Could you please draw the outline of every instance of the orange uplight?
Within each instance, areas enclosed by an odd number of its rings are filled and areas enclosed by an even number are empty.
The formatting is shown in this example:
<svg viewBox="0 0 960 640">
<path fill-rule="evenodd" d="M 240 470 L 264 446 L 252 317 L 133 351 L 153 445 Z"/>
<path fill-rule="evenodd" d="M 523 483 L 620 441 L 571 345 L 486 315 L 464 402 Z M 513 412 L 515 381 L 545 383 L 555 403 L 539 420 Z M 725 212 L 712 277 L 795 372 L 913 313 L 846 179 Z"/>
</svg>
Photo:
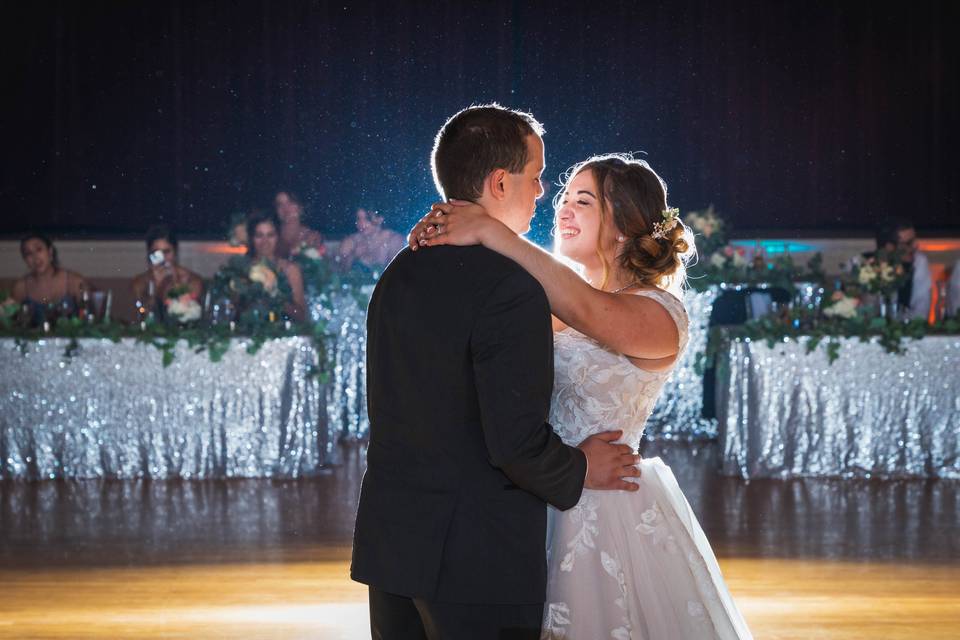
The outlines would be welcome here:
<svg viewBox="0 0 960 640">
<path fill-rule="evenodd" d="M 234 246 L 225 242 L 221 242 L 219 243 L 204 243 L 201 247 L 201 251 L 206 253 L 223 254 L 245 254 L 248 249 L 244 246 Z"/>
<path fill-rule="evenodd" d="M 918 247 L 921 251 L 928 252 L 941 252 L 960 251 L 960 240 L 941 240 L 918 240 Z"/>
</svg>

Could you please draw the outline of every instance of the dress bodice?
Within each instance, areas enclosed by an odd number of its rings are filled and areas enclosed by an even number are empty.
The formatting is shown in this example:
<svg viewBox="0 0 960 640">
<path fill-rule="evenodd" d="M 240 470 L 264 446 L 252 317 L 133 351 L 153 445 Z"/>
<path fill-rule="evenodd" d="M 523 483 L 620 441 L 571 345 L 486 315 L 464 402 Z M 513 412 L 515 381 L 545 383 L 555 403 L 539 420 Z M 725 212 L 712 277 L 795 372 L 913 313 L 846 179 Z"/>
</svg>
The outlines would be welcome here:
<svg viewBox="0 0 960 640">
<path fill-rule="evenodd" d="M 610 350 L 570 327 L 554 335 L 555 378 L 551 407 L 550 421 L 556 431 L 566 443 L 575 446 L 592 434 L 612 430 L 624 430 L 622 442 L 636 448 L 639 444 L 646 421 L 653 409 L 660 392 L 673 370 L 672 366 L 662 371 L 648 371 L 638 368 L 623 355 Z M 679 335 L 679 353 L 684 352 L 688 339 L 688 318 L 682 302 L 668 292 L 660 290 L 641 290 L 636 295 L 648 297 L 661 304 L 677 324 Z"/>
</svg>

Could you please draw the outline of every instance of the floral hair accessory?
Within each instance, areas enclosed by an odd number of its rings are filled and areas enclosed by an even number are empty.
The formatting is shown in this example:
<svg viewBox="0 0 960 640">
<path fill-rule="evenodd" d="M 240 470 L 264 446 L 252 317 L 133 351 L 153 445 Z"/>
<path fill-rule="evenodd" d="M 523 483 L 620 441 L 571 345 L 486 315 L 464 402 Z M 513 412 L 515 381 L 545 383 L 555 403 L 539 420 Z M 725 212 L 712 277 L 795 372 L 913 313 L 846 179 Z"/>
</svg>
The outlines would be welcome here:
<svg viewBox="0 0 960 640">
<path fill-rule="evenodd" d="M 653 231 L 651 235 L 654 239 L 662 239 L 666 237 L 667 232 L 671 231 L 677 224 L 679 220 L 679 214 L 680 212 L 678 208 L 667 208 L 662 213 L 662 220 L 657 222 L 653 226 Z"/>
</svg>

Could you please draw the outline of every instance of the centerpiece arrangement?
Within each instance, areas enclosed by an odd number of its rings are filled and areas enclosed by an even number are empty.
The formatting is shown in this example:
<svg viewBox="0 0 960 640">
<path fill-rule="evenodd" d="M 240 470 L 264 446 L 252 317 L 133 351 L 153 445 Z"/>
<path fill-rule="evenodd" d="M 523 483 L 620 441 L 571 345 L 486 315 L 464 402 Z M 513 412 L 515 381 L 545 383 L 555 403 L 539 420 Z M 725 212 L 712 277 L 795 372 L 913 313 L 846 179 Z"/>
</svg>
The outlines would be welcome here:
<svg viewBox="0 0 960 640">
<path fill-rule="evenodd" d="M 707 348 L 706 362 L 711 362 L 728 339 L 762 340 L 771 345 L 787 339 L 804 339 L 808 354 L 824 343 L 830 363 L 838 358 L 842 338 L 857 338 L 863 341 L 876 341 L 889 353 L 903 353 L 905 340 L 918 339 L 930 334 L 950 334 L 960 332 L 960 320 L 949 318 L 931 325 L 924 319 L 907 320 L 896 303 L 898 292 L 908 276 L 897 253 L 880 251 L 851 259 L 839 277 L 829 280 L 824 272 L 822 255 L 817 253 L 801 268 L 788 253 L 771 260 L 758 249 L 751 255 L 747 248 L 728 243 L 729 224 L 711 207 L 704 211 L 687 213 L 683 221 L 694 231 L 699 260 L 688 268 L 688 283 L 694 290 L 703 291 L 711 287 L 728 288 L 778 288 L 788 292 L 791 303 L 774 307 L 766 316 L 750 319 L 740 325 L 712 328 Z"/>
<path fill-rule="evenodd" d="M 684 222 L 694 233 L 698 258 L 697 262 L 689 266 L 687 271 L 688 285 L 695 290 L 702 291 L 719 286 L 745 286 L 780 287 L 792 297 L 796 294 L 795 284 L 801 282 L 822 284 L 825 280 L 822 265 L 822 254 L 816 254 L 802 267 L 797 265 L 789 253 L 770 260 L 759 247 L 753 250 L 751 255 L 747 248 L 730 243 L 728 236 L 730 225 L 711 206 L 703 211 L 693 211 L 684 216 Z"/>
<path fill-rule="evenodd" d="M 242 328 L 256 327 L 264 322 L 275 322 L 284 317 L 284 307 L 290 303 L 292 294 L 290 285 L 282 271 L 269 260 L 254 260 L 245 255 L 232 257 L 214 276 L 209 287 L 210 296 L 219 309 L 212 319 L 214 323 L 227 322 L 234 322 Z"/>
<path fill-rule="evenodd" d="M 206 284 L 206 294 L 202 303 L 190 291 L 187 285 L 175 285 L 157 302 L 158 314 L 143 309 L 138 323 L 129 324 L 85 314 L 69 317 L 60 317 L 42 326 L 34 326 L 24 321 L 18 305 L 4 296 L 0 311 L 0 337 L 14 338 L 23 352 L 29 342 L 53 337 L 66 338 L 65 357 L 72 357 L 79 351 L 81 338 L 107 339 L 116 342 L 127 337 L 155 347 L 162 353 L 163 366 L 168 366 L 174 361 L 177 344 L 184 343 L 196 353 L 207 352 L 212 362 L 220 361 L 234 338 L 244 338 L 247 353 L 254 354 L 270 339 L 298 336 L 311 336 L 319 355 L 315 373 L 322 374 L 326 367 L 325 328 L 324 323 L 294 323 L 284 317 L 284 307 L 290 302 L 291 290 L 283 272 L 267 261 L 253 261 L 245 256 L 235 256 Z"/>
</svg>

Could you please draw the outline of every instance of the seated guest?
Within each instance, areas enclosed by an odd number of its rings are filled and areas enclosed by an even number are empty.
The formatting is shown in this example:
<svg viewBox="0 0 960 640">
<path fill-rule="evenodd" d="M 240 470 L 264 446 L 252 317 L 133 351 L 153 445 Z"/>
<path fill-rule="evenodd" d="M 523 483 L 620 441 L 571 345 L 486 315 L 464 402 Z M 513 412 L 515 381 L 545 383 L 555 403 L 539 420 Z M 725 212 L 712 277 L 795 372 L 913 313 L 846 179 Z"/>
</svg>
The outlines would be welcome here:
<svg viewBox="0 0 960 640">
<path fill-rule="evenodd" d="M 960 312 L 960 259 L 953 265 L 948 283 L 947 294 L 947 314 L 952 317 L 957 317 Z"/>
<path fill-rule="evenodd" d="M 917 235 L 912 221 L 900 218 L 891 218 L 881 222 L 876 229 L 876 246 L 878 251 L 899 252 L 905 270 L 908 276 L 898 295 L 900 307 L 907 310 L 906 316 L 913 319 L 921 318 L 926 319 L 929 315 L 932 297 L 932 278 L 927 257 L 917 250 Z"/>
<path fill-rule="evenodd" d="M 156 225 L 148 229 L 145 239 L 148 269 L 132 279 L 132 290 L 137 300 L 143 302 L 160 315 L 164 309 L 163 302 L 168 292 L 177 287 L 186 286 L 189 293 L 198 301 L 203 294 L 203 282 L 199 275 L 178 264 L 178 241 L 171 229 L 164 225 Z"/>
<path fill-rule="evenodd" d="M 32 233 L 22 238 L 20 244 L 21 255 L 29 270 L 28 274 L 20 278 L 14 283 L 11 296 L 13 300 L 22 305 L 26 305 L 31 324 L 37 326 L 43 323 L 47 314 L 63 316 L 71 316 L 76 314 L 84 293 L 91 288 L 83 276 L 60 267 L 56 249 L 49 237 L 39 233 Z"/>
<path fill-rule="evenodd" d="M 247 234 L 248 238 L 247 255 L 253 261 L 265 260 L 271 263 L 285 275 L 291 289 L 291 302 L 286 306 L 285 310 L 292 320 L 303 321 L 306 315 L 306 305 L 304 291 L 303 277 L 300 268 L 291 261 L 278 256 L 277 249 L 279 242 L 279 221 L 272 213 L 255 212 L 247 219 Z"/>
<path fill-rule="evenodd" d="M 357 232 L 346 237 L 340 244 L 336 260 L 344 271 L 349 270 L 356 262 L 370 269 L 381 269 L 389 263 L 393 258 L 406 244 L 404 237 L 395 231 L 383 227 L 384 218 L 376 213 L 361 208 L 356 211 L 356 224 Z"/>
<path fill-rule="evenodd" d="M 280 191 L 275 195 L 274 204 L 277 217 L 280 222 L 279 234 L 276 255 L 281 258 L 288 259 L 292 256 L 298 254 L 303 248 L 312 247 L 322 256 L 325 251 L 324 238 L 320 233 L 306 226 L 302 222 L 304 211 L 303 201 L 297 195 L 290 191 Z"/>
<path fill-rule="evenodd" d="M 229 245 L 236 247 L 246 246 L 248 241 L 246 230 L 246 223 L 247 215 L 242 213 L 236 213 L 231 218 L 228 236 Z"/>
</svg>

